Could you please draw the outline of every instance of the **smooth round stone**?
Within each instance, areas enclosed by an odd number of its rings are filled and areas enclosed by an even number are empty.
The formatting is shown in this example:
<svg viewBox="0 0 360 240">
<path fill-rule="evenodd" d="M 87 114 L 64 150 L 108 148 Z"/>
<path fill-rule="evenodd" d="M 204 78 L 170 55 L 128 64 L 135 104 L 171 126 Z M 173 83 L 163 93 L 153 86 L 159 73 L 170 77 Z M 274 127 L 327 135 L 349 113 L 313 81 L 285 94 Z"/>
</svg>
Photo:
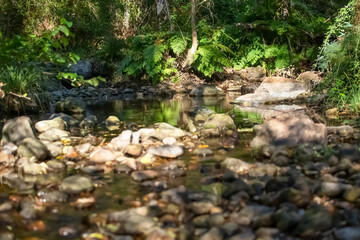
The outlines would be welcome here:
<svg viewBox="0 0 360 240">
<path fill-rule="evenodd" d="M 153 148 L 155 147 L 153 147 L 148 150 L 148 153 L 161 157 L 166 158 L 176 158 L 182 155 L 184 152 L 183 148 L 179 146 L 173 145 L 166 145 L 162 146 Z"/>
<path fill-rule="evenodd" d="M 166 137 L 161 141 L 166 145 L 172 145 L 176 143 L 176 139 L 173 137 Z"/>
<path fill-rule="evenodd" d="M 60 187 L 62 191 L 67 192 L 65 193 L 76 194 L 85 191 L 89 191 L 93 189 L 93 184 L 91 179 L 87 177 L 85 177 L 78 175 L 73 175 L 75 176 L 71 176 L 64 179 Z"/>
<path fill-rule="evenodd" d="M 146 170 L 142 171 L 137 171 L 132 173 L 131 176 L 133 180 L 141 182 L 143 181 L 155 179 L 157 176 L 158 178 L 158 173 L 152 170 Z"/>
<path fill-rule="evenodd" d="M 133 145 L 129 145 L 125 146 L 123 150 L 125 154 L 132 156 L 137 157 L 141 155 L 143 149 L 142 145 L 138 144 L 131 144 Z"/>
<path fill-rule="evenodd" d="M 214 153 L 211 149 L 205 148 L 199 148 L 195 149 L 192 153 L 192 155 L 201 156 L 210 156 L 214 154 Z"/>
<path fill-rule="evenodd" d="M 89 174 L 95 174 L 104 172 L 104 170 L 101 166 L 91 165 L 87 165 L 89 166 L 85 166 L 81 168 L 81 172 Z"/>
<path fill-rule="evenodd" d="M 118 173 L 124 173 L 128 174 L 134 171 L 134 169 L 129 166 L 125 164 L 119 163 L 121 164 L 117 164 L 115 167 L 115 172 Z"/>
</svg>

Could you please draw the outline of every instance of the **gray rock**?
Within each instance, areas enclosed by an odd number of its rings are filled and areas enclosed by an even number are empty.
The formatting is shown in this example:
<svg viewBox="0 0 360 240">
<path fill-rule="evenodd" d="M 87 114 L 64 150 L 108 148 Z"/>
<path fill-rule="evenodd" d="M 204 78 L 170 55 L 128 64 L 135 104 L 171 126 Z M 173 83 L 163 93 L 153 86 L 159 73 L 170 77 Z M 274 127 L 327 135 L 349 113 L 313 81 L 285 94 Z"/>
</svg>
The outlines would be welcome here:
<svg viewBox="0 0 360 240">
<path fill-rule="evenodd" d="M 20 157 L 22 157 L 29 158 L 34 157 L 39 160 L 44 160 L 50 156 L 50 153 L 46 146 L 40 141 L 34 138 L 25 138 L 20 144 L 20 145 L 17 152 Z"/>
<path fill-rule="evenodd" d="M 254 81 L 259 80 L 263 77 L 265 76 L 265 69 L 264 69 L 261 67 L 248 67 L 245 69 L 240 70 L 240 77 L 243 79 L 250 81 Z"/>
<path fill-rule="evenodd" d="M 206 156 L 210 156 L 214 155 L 214 153 L 211 149 L 207 148 L 198 148 L 194 150 L 193 150 L 191 154 L 193 155 L 205 157 Z"/>
<path fill-rule="evenodd" d="M 267 121 L 259 131 L 257 131 L 256 136 L 251 143 L 251 147 L 256 151 L 262 151 L 263 147 L 274 146 L 297 146 L 301 144 L 314 144 L 325 145 L 327 142 L 326 126 L 323 124 L 315 124 L 311 119 L 307 118 L 300 118 L 290 117 L 292 118 L 280 119 L 275 119 Z"/>
<path fill-rule="evenodd" d="M 215 207 L 211 202 L 205 201 L 201 201 L 199 202 L 193 202 L 187 205 L 187 208 L 194 213 L 198 215 L 210 213 L 211 209 Z"/>
<path fill-rule="evenodd" d="M 79 126 L 80 122 L 74 118 L 66 114 L 62 113 L 58 113 L 51 115 L 52 116 L 48 119 L 50 120 L 60 117 L 61 119 L 65 121 L 68 128 L 71 128 Z"/>
<path fill-rule="evenodd" d="M 221 163 L 221 167 L 225 169 L 228 169 L 235 172 L 239 172 L 248 171 L 253 165 L 246 162 L 242 160 L 234 158 L 227 158 L 222 162 Z"/>
<path fill-rule="evenodd" d="M 217 129 L 221 131 L 232 130 L 236 130 L 236 126 L 233 120 L 229 115 L 225 114 L 213 114 L 206 120 L 203 126 L 203 129 Z"/>
<path fill-rule="evenodd" d="M 182 155 L 184 152 L 183 148 L 179 146 L 173 145 L 162 145 L 164 146 L 156 147 L 152 147 L 148 149 L 148 153 L 161 157 L 166 158 L 176 158 Z"/>
<path fill-rule="evenodd" d="M 125 154 L 132 156 L 137 157 L 141 155 L 143 149 L 142 145 L 138 144 L 133 144 L 125 146 L 123 150 Z"/>
<path fill-rule="evenodd" d="M 59 142 L 47 143 L 45 144 L 50 152 L 51 156 L 54 158 L 55 158 L 63 153 L 64 144 L 62 142 L 58 141 Z"/>
<path fill-rule="evenodd" d="M 70 194 L 76 194 L 87 191 L 91 191 L 93 188 L 93 184 L 91 179 L 87 177 L 84 177 L 79 175 L 76 175 L 65 178 L 62 182 L 60 188 L 63 191 Z"/>
<path fill-rule="evenodd" d="M 205 122 L 208 118 L 211 115 L 216 113 L 214 111 L 207 108 L 201 107 L 194 110 L 195 117 L 194 118 L 195 121 L 200 121 Z"/>
<path fill-rule="evenodd" d="M 214 86 L 210 85 L 201 85 L 195 88 L 190 92 L 190 96 L 194 97 L 211 96 L 223 95 L 224 94 L 223 91 Z"/>
<path fill-rule="evenodd" d="M 348 184 L 332 182 L 322 182 L 318 190 L 318 192 L 320 195 L 324 195 L 330 197 L 336 197 L 341 195 L 346 191 L 350 189 L 351 189 L 352 186 Z"/>
<path fill-rule="evenodd" d="M 332 227 L 332 216 L 327 210 L 322 207 L 318 206 L 319 207 L 315 207 L 308 209 L 305 213 L 305 214 L 301 219 L 294 232 L 302 237 L 315 237 Z"/>
<path fill-rule="evenodd" d="M 357 225 L 357 227 L 353 226 L 355 227 L 346 227 L 338 229 L 335 230 L 335 235 L 336 239 L 341 240 L 359 240 L 360 238 L 360 229 Z"/>
<path fill-rule="evenodd" d="M 216 227 L 212 227 L 210 230 L 200 237 L 200 240 L 221 240 L 223 239 L 223 235 L 222 231 L 218 228 Z"/>
<path fill-rule="evenodd" d="M 156 124 L 157 129 L 152 131 L 150 129 L 149 134 L 147 137 L 152 137 L 162 140 L 167 137 L 169 137 L 180 138 L 185 136 L 185 132 L 182 130 L 171 125 L 167 123 L 158 123 L 160 124 Z M 140 133 L 143 140 L 143 134 L 141 131 Z"/>
<path fill-rule="evenodd" d="M 112 139 L 109 145 L 108 146 L 113 149 L 117 150 L 121 150 L 126 146 L 130 144 L 132 135 L 132 131 L 130 130 L 125 130 L 117 137 Z"/>
<path fill-rule="evenodd" d="M 26 175 L 38 175 L 47 173 L 48 168 L 46 164 L 45 165 L 42 163 L 27 163 L 29 164 L 24 164 L 20 170 L 20 171 Z"/>
<path fill-rule="evenodd" d="M 19 145 L 22 140 L 26 138 L 35 138 L 35 136 L 33 130 L 31 126 L 31 121 L 29 117 L 25 117 L 23 116 L 17 118 L 11 119 L 6 121 L 4 126 L 2 130 L 2 139 L 1 144 L 2 146 L 8 143 L 13 143 L 17 145 Z"/>
<path fill-rule="evenodd" d="M 40 140 L 45 141 L 53 142 L 62 140 L 62 139 L 70 137 L 70 132 L 64 131 L 66 130 L 62 130 L 55 128 L 54 128 L 47 130 L 47 131 L 40 134 L 39 137 Z"/>
<path fill-rule="evenodd" d="M 154 227 L 156 223 L 154 219 L 157 215 L 156 211 L 152 211 L 152 210 L 145 207 L 141 207 L 136 209 L 129 209 L 117 212 L 111 212 L 108 216 L 108 222 L 113 223 L 118 223 L 120 226 L 119 232 L 122 232 L 126 234 L 140 234 L 144 233 L 148 231 Z"/>
<path fill-rule="evenodd" d="M 264 104 L 268 102 L 274 102 L 289 99 L 293 99 L 302 94 L 307 92 L 311 90 L 311 86 L 306 83 L 297 81 L 289 78 L 281 77 L 269 77 L 264 79 L 260 86 L 257 88 L 253 94 L 249 94 L 238 97 L 235 101 L 237 103 L 244 106 L 253 106 L 260 105 Z"/>
<path fill-rule="evenodd" d="M 116 160 L 117 156 L 110 150 L 109 150 L 102 148 L 96 148 L 90 155 L 90 160 L 96 163 L 105 163 L 107 162 Z"/>
<path fill-rule="evenodd" d="M 66 123 L 62 118 L 58 117 L 55 118 L 50 120 L 48 120 L 40 121 L 35 124 L 35 127 L 38 132 L 42 133 L 47 131 L 53 128 L 63 130 L 67 129 L 66 128 Z"/>
<path fill-rule="evenodd" d="M 48 171 L 55 172 L 65 172 L 66 168 L 66 164 L 64 162 L 57 160 L 51 160 L 47 162 Z"/>
<path fill-rule="evenodd" d="M 92 64 L 88 61 L 77 61 L 76 63 L 72 63 L 69 68 L 72 73 L 76 73 L 77 74 L 84 77 L 84 79 L 87 79 L 91 77 L 92 75 Z"/>
<path fill-rule="evenodd" d="M 145 170 L 143 171 L 137 171 L 132 173 L 131 176 L 133 180 L 140 182 L 154 179 L 158 177 L 159 176 L 158 173 L 152 170 Z"/>
<path fill-rule="evenodd" d="M 95 128 L 97 124 L 97 117 L 94 115 L 89 115 L 91 116 L 87 116 L 83 121 L 82 120 L 80 124 L 80 128 L 82 128 L 86 130 L 91 130 Z"/>
<path fill-rule="evenodd" d="M 55 112 L 61 112 L 71 114 L 81 113 L 85 112 L 86 108 L 86 104 L 79 98 L 70 98 L 63 100 L 56 103 L 55 110 Z"/>
</svg>

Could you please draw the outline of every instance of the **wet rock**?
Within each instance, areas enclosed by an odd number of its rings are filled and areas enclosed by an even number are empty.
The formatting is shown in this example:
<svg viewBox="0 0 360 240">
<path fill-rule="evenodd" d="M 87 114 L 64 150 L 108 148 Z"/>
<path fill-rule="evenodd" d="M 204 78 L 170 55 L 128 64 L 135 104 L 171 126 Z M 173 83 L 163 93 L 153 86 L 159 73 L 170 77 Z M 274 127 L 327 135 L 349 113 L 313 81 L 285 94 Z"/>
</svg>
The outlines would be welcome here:
<svg viewBox="0 0 360 240">
<path fill-rule="evenodd" d="M 213 114 L 206 120 L 203 126 L 203 129 L 217 129 L 222 132 L 226 131 L 227 130 L 236 130 L 236 126 L 233 120 L 229 115 L 225 114 Z"/>
<path fill-rule="evenodd" d="M 63 191 L 70 194 L 77 194 L 85 191 L 89 191 L 93 189 L 93 184 L 91 179 L 89 178 L 78 175 L 74 175 L 66 178 L 63 180 L 60 187 L 62 191 Z"/>
<path fill-rule="evenodd" d="M 104 172 L 104 168 L 102 166 L 94 165 L 87 165 L 89 166 L 85 166 L 81 168 L 81 172 L 91 175 L 93 175 L 97 174 L 102 173 Z"/>
<path fill-rule="evenodd" d="M 9 202 L 5 202 L 1 204 L 0 205 L 0 212 L 4 212 L 9 211 L 13 208 L 13 205 Z"/>
<path fill-rule="evenodd" d="M 314 207 L 310 208 L 306 211 L 304 216 L 301 219 L 294 232 L 302 237 L 315 237 L 319 235 L 321 233 L 330 228 L 331 228 L 332 224 L 332 216 L 327 210 L 322 207 L 318 206 L 319 207 Z"/>
<path fill-rule="evenodd" d="M 154 220 L 154 214 L 148 209 L 140 208 L 135 209 L 129 209 L 118 212 L 111 212 L 108 216 L 108 221 L 111 223 L 117 223 L 121 226 L 118 232 L 125 234 L 139 234 L 144 233 L 148 231 L 155 226 L 156 222 Z"/>
<path fill-rule="evenodd" d="M 253 168 L 250 168 L 248 172 L 248 175 L 252 177 L 271 176 L 273 176 L 277 174 L 282 169 L 274 164 L 266 164 L 256 163 Z"/>
<path fill-rule="evenodd" d="M 224 214 L 218 213 L 216 214 L 211 214 L 209 220 L 209 224 L 211 227 L 222 226 L 225 222 L 226 221 L 223 215 Z"/>
<path fill-rule="evenodd" d="M 68 226 L 63 227 L 59 228 L 58 233 L 61 238 L 68 238 L 70 239 L 75 238 L 78 232 L 74 227 Z"/>
<path fill-rule="evenodd" d="M 140 182 L 148 180 L 150 180 L 154 179 L 158 177 L 158 173 L 152 170 L 146 170 L 142 171 L 137 171 L 132 173 L 131 176 L 133 180 Z"/>
<path fill-rule="evenodd" d="M 194 97 L 211 96 L 223 95 L 224 94 L 223 91 L 214 86 L 210 85 L 201 85 L 195 88 L 190 92 L 190 96 Z"/>
<path fill-rule="evenodd" d="M 82 209 L 89 208 L 95 205 L 95 198 L 92 196 L 88 197 L 85 197 L 76 199 L 76 201 L 75 202 L 71 202 L 70 205 L 71 206 L 76 207 L 78 209 Z"/>
<path fill-rule="evenodd" d="M 145 138 L 151 137 L 158 138 L 156 139 L 162 140 L 167 137 L 180 138 L 185 136 L 185 132 L 182 130 L 171 125 L 167 123 L 160 123 L 155 125 L 157 127 L 156 131 L 149 131 L 150 134 L 146 137 L 143 138 L 143 134 L 142 130 L 141 133 L 142 139 L 147 139 Z"/>
<path fill-rule="evenodd" d="M 91 116 L 88 116 L 82 121 L 81 122 L 79 126 L 81 127 L 79 128 L 82 128 L 86 130 L 91 130 L 95 128 L 97 124 L 97 117 L 93 115 L 89 115 Z"/>
<path fill-rule="evenodd" d="M 56 129 L 65 130 L 66 128 L 66 123 L 62 118 L 58 117 L 55 118 L 50 120 L 48 120 L 40 121 L 35 124 L 35 127 L 38 132 L 42 133 L 54 128 Z"/>
<path fill-rule="evenodd" d="M 116 116 L 109 116 L 104 122 L 105 126 L 109 127 L 110 126 L 119 126 L 121 122 L 120 121 Z"/>
<path fill-rule="evenodd" d="M 10 188 L 15 189 L 21 192 L 23 191 L 25 192 L 33 190 L 34 186 L 34 182 L 28 182 L 23 179 L 16 173 L 12 172 L 12 173 L 7 174 L 4 176 L 3 177 L 3 183 L 9 186 Z"/>
<path fill-rule="evenodd" d="M 92 64 L 88 61 L 77 61 L 76 63 L 72 63 L 69 68 L 71 73 L 76 73 L 76 74 L 84 77 L 84 79 L 89 79 L 92 75 Z"/>
<path fill-rule="evenodd" d="M 45 204 L 46 203 L 52 204 L 53 203 L 66 202 L 67 200 L 67 194 L 61 191 L 54 191 L 46 189 L 43 190 L 39 190 L 37 193 L 37 197 L 38 196 L 40 202 Z"/>
<path fill-rule="evenodd" d="M 275 146 L 297 146 L 301 144 L 318 144 L 323 145 L 327 143 L 326 128 L 324 124 L 315 124 L 311 119 L 307 118 L 289 118 L 287 119 L 274 119 L 269 121 L 264 124 L 260 131 L 257 132 L 256 136 L 251 143 L 251 147 L 255 150 L 259 150 L 270 145 Z"/>
<path fill-rule="evenodd" d="M 242 209 L 239 213 L 240 217 L 241 215 L 246 216 L 254 222 L 255 222 L 262 218 L 264 215 L 269 214 L 273 214 L 274 212 L 274 208 L 266 207 L 268 206 L 256 205 L 248 205 Z"/>
<path fill-rule="evenodd" d="M 211 149 L 207 148 L 199 148 L 195 149 L 193 152 L 192 150 L 192 155 L 201 156 L 203 157 L 207 156 L 211 156 L 215 154 L 214 153 Z"/>
<path fill-rule="evenodd" d="M 148 149 L 148 153 L 161 157 L 166 158 L 176 158 L 182 155 L 184 152 L 182 147 L 174 145 L 162 145 L 164 146 L 156 147 L 152 147 Z"/>
<path fill-rule="evenodd" d="M 256 231 L 257 240 L 258 239 L 278 239 L 275 237 L 279 234 L 279 230 L 275 228 L 271 228 L 264 227 L 260 228 Z"/>
<path fill-rule="evenodd" d="M 222 162 L 221 163 L 221 167 L 225 169 L 228 169 L 237 173 L 240 172 L 248 171 L 249 169 L 253 167 L 253 165 L 246 162 L 242 160 L 234 158 L 227 158 Z"/>
<path fill-rule="evenodd" d="M 92 162 L 99 163 L 105 163 L 107 162 L 116 160 L 117 156 L 110 150 L 109 150 L 102 148 L 96 148 L 90 155 L 90 159 Z"/>
<path fill-rule="evenodd" d="M 350 189 L 351 189 L 351 185 L 346 184 L 342 183 L 330 182 L 322 182 L 318 190 L 318 192 L 320 195 L 324 195 L 330 197 L 336 197 L 341 195 L 346 191 Z"/>
<path fill-rule="evenodd" d="M 264 104 L 268 102 L 272 102 L 296 98 L 298 96 L 311 90 L 311 86 L 306 83 L 297 81 L 289 78 L 281 77 L 268 77 L 263 80 L 260 86 L 256 89 L 254 93 L 241 96 L 236 99 L 235 102 L 244 106 L 251 106 Z"/>
<path fill-rule="evenodd" d="M 60 101 L 56 103 L 55 110 L 55 112 L 61 112 L 71 114 L 77 113 L 81 113 L 85 112 L 86 108 L 86 104 L 79 98 L 69 98 Z"/>
<path fill-rule="evenodd" d="M 109 145 L 109 147 L 110 147 L 116 150 L 121 150 L 126 146 L 130 144 L 132 135 L 132 131 L 130 130 L 125 130 L 117 137 L 112 139 Z"/>
<path fill-rule="evenodd" d="M 279 191 L 279 196 L 278 203 L 290 202 L 299 207 L 304 207 L 308 206 L 311 202 L 312 199 L 310 194 L 308 192 L 299 190 L 294 188 L 287 188 L 280 192 Z"/>
<path fill-rule="evenodd" d="M 137 160 L 133 158 L 124 157 L 120 157 L 116 159 L 119 164 L 123 164 L 129 166 L 131 169 L 136 170 L 138 168 L 138 164 Z"/>
<path fill-rule="evenodd" d="M 125 164 L 120 163 L 116 165 L 115 168 L 115 172 L 118 173 L 122 173 L 129 174 L 135 170 L 129 166 Z"/>
<path fill-rule="evenodd" d="M 74 118 L 66 114 L 62 113 L 58 113 L 51 115 L 52 116 L 48 119 L 50 120 L 60 117 L 62 120 L 66 122 L 66 126 L 69 128 L 71 128 L 79 126 L 80 122 Z"/>
<path fill-rule="evenodd" d="M 22 140 L 26 138 L 35 138 L 35 136 L 33 130 L 31 126 L 31 122 L 30 118 L 22 116 L 23 117 L 20 117 L 9 120 L 6 121 L 4 126 L 2 130 L 2 138 L 1 145 L 3 146 L 8 143 L 13 143 L 17 145 L 19 145 Z"/>
<path fill-rule="evenodd" d="M 222 231 L 218 228 L 216 227 L 211 228 L 210 230 L 200 237 L 200 240 L 221 240 L 223 239 L 223 235 Z"/>
<path fill-rule="evenodd" d="M 137 157 L 141 155 L 143 149 L 142 145 L 138 144 L 131 144 L 133 145 L 129 145 L 125 146 L 123 150 L 125 154 L 132 156 Z"/>
<path fill-rule="evenodd" d="M 196 122 L 201 121 L 199 122 L 204 122 L 208 119 L 210 115 L 215 114 L 215 112 L 214 111 L 207 108 L 201 107 L 200 108 L 196 108 L 194 112 L 195 116 L 194 119 Z"/>
<path fill-rule="evenodd" d="M 40 141 L 34 138 L 26 138 L 21 141 L 21 142 L 17 152 L 20 157 L 22 157 L 29 158 L 34 157 L 39 160 L 44 160 L 50 156 L 50 153 L 46 146 Z"/>
<path fill-rule="evenodd" d="M 62 139 L 70 137 L 70 133 L 66 131 L 54 128 L 52 128 L 40 134 L 39 137 L 40 140 L 45 141 L 53 142 L 62 140 Z"/>
<path fill-rule="evenodd" d="M 360 228 L 355 226 L 353 227 L 346 227 L 338 229 L 335 230 L 335 235 L 336 239 L 341 240 L 355 240 L 360 239 Z"/>
</svg>

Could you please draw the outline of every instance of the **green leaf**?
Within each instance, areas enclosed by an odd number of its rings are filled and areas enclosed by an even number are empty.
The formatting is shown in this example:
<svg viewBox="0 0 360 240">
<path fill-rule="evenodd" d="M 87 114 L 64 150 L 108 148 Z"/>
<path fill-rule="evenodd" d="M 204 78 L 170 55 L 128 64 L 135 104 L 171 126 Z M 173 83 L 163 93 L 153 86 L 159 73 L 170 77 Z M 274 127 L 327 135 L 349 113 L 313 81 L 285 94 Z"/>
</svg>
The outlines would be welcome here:
<svg viewBox="0 0 360 240">
<path fill-rule="evenodd" d="M 64 37 L 60 37 L 62 38 L 60 39 L 62 43 L 63 46 L 66 47 L 69 45 L 69 41 L 68 38 Z"/>
<path fill-rule="evenodd" d="M 55 42 L 52 42 L 51 46 L 57 49 L 60 49 L 61 48 L 61 44 L 57 41 L 53 41 Z"/>
<path fill-rule="evenodd" d="M 73 24 L 72 22 L 68 22 L 65 18 L 61 18 L 60 20 L 60 24 L 65 25 L 67 25 L 67 27 L 71 28 Z"/>
<path fill-rule="evenodd" d="M 59 25 L 59 30 L 65 34 L 67 36 L 69 36 L 70 32 L 68 28 L 69 27 L 67 27 L 63 25 L 61 25 L 60 27 Z"/>
</svg>

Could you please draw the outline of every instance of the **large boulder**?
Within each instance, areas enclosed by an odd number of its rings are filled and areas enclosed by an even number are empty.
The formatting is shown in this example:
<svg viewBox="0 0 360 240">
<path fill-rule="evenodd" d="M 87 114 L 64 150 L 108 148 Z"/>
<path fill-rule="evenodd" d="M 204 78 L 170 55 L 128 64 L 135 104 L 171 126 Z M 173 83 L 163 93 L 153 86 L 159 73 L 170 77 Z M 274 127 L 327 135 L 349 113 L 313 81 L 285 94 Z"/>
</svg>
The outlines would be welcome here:
<svg viewBox="0 0 360 240">
<path fill-rule="evenodd" d="M 71 114 L 81 113 L 85 112 L 86 108 L 86 104 L 81 99 L 77 98 L 69 98 L 64 100 L 63 100 L 56 103 L 55 110 L 55 112 L 61 112 Z"/>
<path fill-rule="evenodd" d="M 238 97 L 234 102 L 244 106 L 251 106 L 264 104 L 270 102 L 275 102 L 290 99 L 294 99 L 300 95 L 307 92 L 311 91 L 311 85 L 305 81 L 295 80 L 290 78 L 280 77 L 267 77 L 255 91 L 253 94 L 249 94 Z"/>
<path fill-rule="evenodd" d="M 195 88 L 190 92 L 190 96 L 194 97 L 211 96 L 216 96 L 225 94 L 223 92 L 223 91 L 214 86 L 210 85 L 200 85 Z"/>
<path fill-rule="evenodd" d="M 50 156 L 50 153 L 46 146 L 40 141 L 34 138 L 25 138 L 20 144 L 20 145 L 17 151 L 18 155 L 21 157 L 29 158 L 34 157 L 39 160 L 44 160 Z"/>
<path fill-rule="evenodd" d="M 318 123 L 314 123 L 310 118 L 302 117 L 303 118 L 289 117 L 291 118 L 279 119 L 273 119 L 266 122 L 261 128 L 257 129 L 256 133 L 256 137 L 251 141 L 251 147 L 255 150 L 259 150 L 264 147 L 269 146 L 286 146 L 293 147 L 302 144 L 318 144 L 323 145 L 327 143 L 327 136 L 326 125 Z"/>
<path fill-rule="evenodd" d="M 70 71 L 84 77 L 86 79 L 90 78 L 92 75 L 92 64 L 88 61 L 79 61 L 76 63 L 71 64 L 70 69 Z"/>
<path fill-rule="evenodd" d="M 29 117 L 21 116 L 23 117 L 19 117 L 6 121 L 2 131 L 2 138 L 1 145 L 4 145 L 10 142 L 11 142 L 17 145 L 24 139 L 27 138 L 35 138 L 35 136 L 33 130 L 31 126 L 31 121 Z"/>
<path fill-rule="evenodd" d="M 66 122 L 66 126 L 69 128 L 75 127 L 79 126 L 80 122 L 76 119 L 71 116 L 68 115 L 63 113 L 54 113 L 56 114 L 52 114 L 50 118 L 48 119 L 51 120 L 55 119 L 59 117 Z"/>
<path fill-rule="evenodd" d="M 145 133 L 146 132 L 141 131 L 141 133 L 140 133 L 143 140 L 149 137 L 153 137 L 159 139 L 159 140 L 163 140 L 164 138 L 169 137 L 180 138 L 185 136 L 185 132 L 182 130 L 171 125 L 167 123 L 158 123 L 160 124 L 156 124 L 157 128 L 156 130 L 149 130 L 147 137 Z"/>
<path fill-rule="evenodd" d="M 69 132 L 55 128 L 54 128 L 47 130 L 47 131 L 40 134 L 39 137 L 40 140 L 45 141 L 53 142 L 62 140 L 64 138 L 70 137 L 70 132 Z"/>
</svg>

